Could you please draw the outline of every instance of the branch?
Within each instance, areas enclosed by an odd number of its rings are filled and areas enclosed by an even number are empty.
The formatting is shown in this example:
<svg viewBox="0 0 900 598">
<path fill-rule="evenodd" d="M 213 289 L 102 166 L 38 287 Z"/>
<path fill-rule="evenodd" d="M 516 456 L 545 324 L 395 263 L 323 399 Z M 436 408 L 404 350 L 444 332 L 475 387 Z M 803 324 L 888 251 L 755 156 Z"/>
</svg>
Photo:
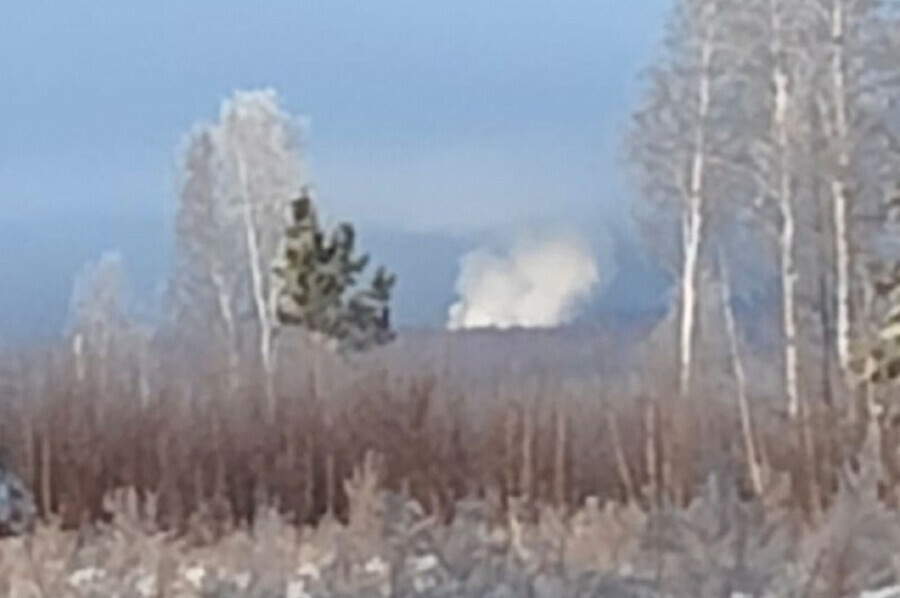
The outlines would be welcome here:
<svg viewBox="0 0 900 598">
<path fill-rule="evenodd" d="M 766 177 L 753 168 L 739 162 L 714 154 L 708 154 L 708 161 L 725 169 L 729 169 L 737 173 L 750 178 L 755 182 L 758 187 L 764 191 L 767 196 L 777 196 L 778 193 Z"/>
</svg>

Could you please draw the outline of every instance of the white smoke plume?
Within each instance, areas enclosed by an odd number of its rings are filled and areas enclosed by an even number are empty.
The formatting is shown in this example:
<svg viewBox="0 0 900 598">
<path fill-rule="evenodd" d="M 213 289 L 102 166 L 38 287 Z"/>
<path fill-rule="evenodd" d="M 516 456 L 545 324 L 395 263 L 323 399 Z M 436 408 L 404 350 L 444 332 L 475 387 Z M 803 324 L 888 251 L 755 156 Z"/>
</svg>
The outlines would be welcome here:
<svg viewBox="0 0 900 598">
<path fill-rule="evenodd" d="M 465 255 L 460 261 L 460 273 L 456 285 L 458 300 L 450 309 L 447 327 L 452 330 L 474 328 L 546 328 L 555 327 L 571 322 L 577 314 L 578 307 L 591 295 L 599 281 L 598 265 L 588 244 L 575 236 L 561 236 L 515 245 L 506 255 L 482 249 Z"/>
</svg>

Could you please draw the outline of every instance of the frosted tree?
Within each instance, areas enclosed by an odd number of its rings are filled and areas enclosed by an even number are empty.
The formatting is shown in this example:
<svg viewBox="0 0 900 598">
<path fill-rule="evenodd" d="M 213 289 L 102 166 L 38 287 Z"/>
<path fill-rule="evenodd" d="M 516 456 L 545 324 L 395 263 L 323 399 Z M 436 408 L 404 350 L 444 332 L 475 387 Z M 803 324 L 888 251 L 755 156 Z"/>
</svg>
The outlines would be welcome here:
<svg viewBox="0 0 900 598">
<path fill-rule="evenodd" d="M 283 230 L 288 201 L 304 183 L 299 123 L 282 109 L 274 91 L 238 92 L 222 105 L 218 123 L 199 127 L 190 138 L 183 168 L 176 240 L 178 268 L 173 281 L 172 294 L 176 319 L 215 324 L 221 338 L 227 341 L 233 368 L 244 333 L 250 331 L 269 386 L 274 374 L 274 338 L 275 324 L 271 270 Z"/>
<path fill-rule="evenodd" d="M 248 275 L 251 313 L 255 316 L 258 332 L 259 354 L 269 383 L 274 373 L 273 334 L 275 323 L 270 272 L 282 235 L 287 201 L 302 185 L 302 162 L 300 158 L 299 130 L 295 121 L 281 110 L 274 92 L 239 92 L 223 106 L 218 133 L 221 153 L 224 162 L 228 193 L 226 199 L 228 207 L 238 212 L 243 236 L 243 248 L 246 253 L 243 263 Z"/>
<path fill-rule="evenodd" d="M 144 398 L 149 392 L 149 366 L 147 359 L 150 335 L 130 315 L 126 276 L 122 260 L 118 254 L 106 253 L 97 262 L 87 266 L 78 277 L 73 289 L 68 333 L 78 381 L 83 384 L 92 376 L 100 393 L 107 391 L 113 382 L 129 384 Z"/>
<path fill-rule="evenodd" d="M 737 59 L 732 25 L 740 3 L 732 0 L 681 0 L 668 34 L 665 59 L 652 71 L 648 95 L 635 115 L 630 137 L 630 147 L 643 189 L 644 206 L 650 214 L 644 224 L 662 227 L 656 230 L 679 230 L 677 247 L 666 247 L 662 254 L 679 256 L 673 266 L 679 280 L 679 387 L 681 396 L 690 395 L 698 303 L 698 288 L 710 218 L 714 217 L 715 201 L 730 194 L 726 184 L 729 175 L 722 168 L 725 157 L 733 153 L 736 139 L 731 110 L 738 87 L 730 65 Z M 655 243 L 664 243 L 667 234 L 655 234 Z"/>
<path fill-rule="evenodd" d="M 769 27 L 767 57 L 770 86 L 769 109 L 770 119 L 769 142 L 767 148 L 764 140 L 760 146 L 763 155 L 759 156 L 765 177 L 769 182 L 768 195 L 777 207 L 778 223 L 779 271 L 782 302 L 782 317 L 784 340 L 784 374 L 789 416 L 796 417 L 800 407 L 797 307 L 796 302 L 797 267 L 796 260 L 796 231 L 795 196 L 796 184 L 793 173 L 796 168 L 796 140 L 804 135 L 804 126 L 801 115 L 806 103 L 797 96 L 812 65 L 808 59 L 804 63 L 795 50 L 795 39 L 804 33 L 805 24 L 799 2 L 788 0 L 769 0 L 766 9 Z"/>
<path fill-rule="evenodd" d="M 95 357 L 104 370 L 112 366 L 111 359 L 116 343 L 127 330 L 129 326 L 124 297 L 125 285 L 125 275 L 121 258 L 118 254 L 108 253 L 103 255 L 97 263 L 88 265 L 77 278 L 72 294 L 70 322 L 70 334 L 78 379 L 83 381 L 87 372 L 89 354 Z"/>
<path fill-rule="evenodd" d="M 751 50 L 737 67 L 748 82 L 742 119 L 747 151 L 737 155 L 734 171 L 745 174 L 753 191 L 744 204 L 753 208 L 777 248 L 777 270 L 780 283 L 784 379 L 789 414 L 796 417 L 801 409 L 801 338 L 811 338 L 814 329 L 802 329 L 817 319 L 823 353 L 823 384 L 830 384 L 830 355 L 835 352 L 846 369 L 853 316 L 860 289 L 855 278 L 869 233 L 860 233 L 861 218 L 880 193 L 885 175 L 895 170 L 881 148 L 890 133 L 885 124 L 890 87 L 899 81 L 891 70 L 892 26 L 880 2 L 832 0 L 747 0 L 741 17 L 750 33 Z"/>
<path fill-rule="evenodd" d="M 800 408 L 798 281 L 800 274 L 798 255 L 800 216 L 798 209 L 803 189 L 808 189 L 809 171 L 801 169 L 807 162 L 805 152 L 810 133 L 809 97 L 817 65 L 816 51 L 808 43 L 814 22 L 812 6 L 808 0 L 752 0 L 745 3 L 742 18 L 748 34 L 746 60 L 736 66 L 748 82 L 745 98 L 742 135 L 747 149 L 736 157 L 735 170 L 747 175 L 750 192 L 740 208 L 750 208 L 777 246 L 778 277 L 781 294 L 781 324 L 783 336 L 783 360 L 784 388 L 789 415 L 796 418 Z"/>
<path fill-rule="evenodd" d="M 238 361 L 238 340 L 237 309 L 238 291 L 243 272 L 235 266 L 241 262 L 240 244 L 235 242 L 236 228 L 222 198 L 221 161 L 217 154 L 215 135 L 209 127 L 200 127 L 189 136 L 179 180 L 179 208 L 175 225 L 176 259 L 170 293 L 172 316 L 180 333 L 179 341 L 194 350 L 215 348 L 227 351 L 230 374 L 235 375 Z"/>
<path fill-rule="evenodd" d="M 279 321 L 288 325 L 298 326 L 320 339 L 340 353 L 363 351 L 392 341 L 394 337 L 390 321 L 390 300 L 396 277 L 382 267 L 377 268 L 369 286 L 361 286 L 359 278 L 369 263 L 368 255 L 356 255 L 355 233 L 351 224 L 340 224 L 329 236 L 321 230 L 314 205 L 306 192 L 292 203 L 292 223 L 287 229 L 280 260 L 274 269 L 279 283 L 277 313 Z"/>
<path fill-rule="evenodd" d="M 832 230 L 836 287 L 836 347 L 840 364 L 846 373 L 850 362 L 857 294 L 854 290 L 864 244 L 859 227 L 860 216 L 880 199 L 886 179 L 896 173 L 896 155 L 884 151 L 885 134 L 889 131 L 886 119 L 900 88 L 900 67 L 896 60 L 898 22 L 890 16 L 888 3 L 877 0 L 817 0 L 813 3 L 818 21 L 817 36 L 813 41 L 821 51 L 819 74 L 815 98 L 820 116 L 820 126 L 825 148 L 820 158 L 819 171 L 831 198 Z"/>
</svg>

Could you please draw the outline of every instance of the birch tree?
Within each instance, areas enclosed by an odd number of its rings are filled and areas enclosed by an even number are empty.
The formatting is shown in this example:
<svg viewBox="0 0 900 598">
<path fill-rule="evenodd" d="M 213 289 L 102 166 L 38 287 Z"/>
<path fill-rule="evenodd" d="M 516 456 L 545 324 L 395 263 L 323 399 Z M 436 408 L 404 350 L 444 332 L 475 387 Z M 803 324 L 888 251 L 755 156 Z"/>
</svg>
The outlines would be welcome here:
<svg viewBox="0 0 900 598">
<path fill-rule="evenodd" d="M 779 217 L 779 233 L 778 237 L 784 342 L 784 372 L 789 416 L 796 417 L 800 409 L 798 341 L 796 302 L 797 269 L 796 260 L 796 234 L 794 162 L 794 140 L 803 133 L 798 108 L 803 106 L 802 102 L 798 103 L 795 96 L 801 86 L 802 65 L 797 64 L 797 54 L 792 52 L 793 40 L 798 34 L 802 35 L 803 19 L 791 10 L 798 6 L 797 1 L 768 0 L 769 32 L 769 70 L 771 74 L 771 127 L 770 178 L 773 182 L 774 199 L 778 207 Z"/>
<path fill-rule="evenodd" d="M 275 324 L 271 270 L 286 221 L 289 203 L 303 184 L 299 122 L 282 110 L 275 92 L 266 90 L 238 93 L 222 104 L 218 123 L 198 127 L 189 142 L 183 169 L 176 243 L 179 263 L 173 283 L 176 319 L 191 313 L 202 321 L 215 323 L 228 345 L 233 370 L 247 322 L 268 384 L 272 385 L 274 373 L 274 342 Z"/>
<path fill-rule="evenodd" d="M 86 379 L 90 355 L 95 359 L 105 377 L 108 372 L 116 368 L 112 358 L 117 344 L 128 328 L 128 320 L 124 298 L 125 278 L 121 257 L 117 254 L 107 253 L 96 263 L 86 266 L 76 280 L 71 298 L 70 329 L 71 344 L 76 367 L 76 376 L 80 383 Z"/>
<path fill-rule="evenodd" d="M 884 149 L 887 110 L 897 93 L 900 80 L 896 56 L 896 21 L 890 18 L 887 4 L 879 0 L 816 0 L 814 5 L 818 21 L 818 36 L 814 42 L 821 48 L 819 78 L 815 99 L 821 116 L 821 129 L 826 145 L 819 171 L 830 195 L 836 295 L 836 348 L 841 370 L 847 373 L 851 358 L 857 279 L 860 268 L 859 258 L 865 251 L 865 240 L 861 237 L 860 218 L 881 197 L 886 179 L 896 173 L 896 165 L 888 166 L 883 160 L 889 155 Z"/>
<path fill-rule="evenodd" d="M 649 219 L 654 222 L 679 223 L 678 258 L 672 266 L 679 281 L 678 367 L 680 397 L 691 393 L 698 297 L 698 285 L 710 219 L 714 216 L 714 201 L 729 193 L 723 183 L 726 177 L 720 165 L 724 156 L 734 149 L 735 139 L 730 107 L 735 91 L 734 70 L 728 67 L 736 60 L 730 25 L 740 3 L 727 0 L 681 0 L 668 35 L 665 60 L 650 73 L 650 85 L 647 96 L 635 115 L 630 137 L 630 147 L 643 188 L 644 207 L 649 209 Z"/>
<path fill-rule="evenodd" d="M 275 323 L 274 304 L 275 298 L 270 271 L 275 260 L 286 220 L 289 203 L 303 184 L 298 123 L 280 108 L 277 96 L 271 91 L 257 92 L 240 92 L 223 105 L 218 132 L 218 139 L 228 182 L 227 206 L 237 213 L 241 224 L 243 249 L 246 253 L 243 263 L 249 283 L 250 311 L 256 319 L 259 354 L 269 385 L 274 374 L 273 340 Z"/>
<path fill-rule="evenodd" d="M 230 221 L 222 196 L 223 185 L 219 174 L 222 168 L 217 152 L 215 136 L 208 126 L 195 129 L 187 141 L 179 182 L 179 205 L 175 227 L 175 266 L 170 292 L 172 316 L 179 332 L 179 343 L 185 345 L 189 353 L 215 348 L 226 351 L 230 376 L 237 375 L 239 344 L 236 314 L 240 273 L 234 264 L 240 263 L 241 254 L 235 241 L 235 228 Z"/>
<path fill-rule="evenodd" d="M 777 250 L 777 267 L 781 301 L 781 324 L 783 339 L 782 367 L 788 412 L 792 419 L 798 415 L 801 401 L 799 344 L 798 289 L 800 270 L 798 263 L 798 246 L 802 223 L 798 211 L 804 181 L 800 175 L 809 130 L 808 97 L 816 62 L 816 52 L 808 46 L 812 17 L 808 0 L 759 0 L 748 4 L 743 16 L 753 35 L 755 49 L 748 54 L 748 60 L 739 67 L 750 83 L 749 118 L 744 119 L 748 152 L 738 157 L 738 170 L 745 168 L 753 190 L 750 206 L 762 222 L 763 230 L 773 233 Z"/>
<path fill-rule="evenodd" d="M 148 359 L 150 334 L 131 317 L 125 272 L 122 260 L 118 254 L 106 253 L 96 262 L 87 266 L 77 278 L 72 294 L 68 335 L 78 383 L 82 384 L 91 378 L 97 386 L 96 391 L 103 395 L 108 394 L 114 383 L 134 390 L 144 400 L 149 394 L 149 369 Z"/>
</svg>

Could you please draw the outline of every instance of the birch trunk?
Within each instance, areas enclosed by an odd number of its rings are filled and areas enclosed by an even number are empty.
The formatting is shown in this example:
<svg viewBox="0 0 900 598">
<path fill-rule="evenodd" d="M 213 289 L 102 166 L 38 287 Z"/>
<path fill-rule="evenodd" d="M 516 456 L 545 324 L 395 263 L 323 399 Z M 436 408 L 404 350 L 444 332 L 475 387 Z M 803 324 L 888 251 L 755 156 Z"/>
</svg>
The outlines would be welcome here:
<svg viewBox="0 0 900 598">
<path fill-rule="evenodd" d="M 265 377 L 266 398 L 268 413 L 271 417 L 274 412 L 274 361 L 272 357 L 273 338 L 272 321 L 269 311 L 269 303 L 266 296 L 265 281 L 262 270 L 261 252 L 259 237 L 253 215 L 248 189 L 246 166 L 240 151 L 236 148 L 235 153 L 238 171 L 244 229 L 248 252 L 248 263 L 250 270 L 253 298 L 259 326 L 259 349 Z"/>
<path fill-rule="evenodd" d="M 756 496 L 762 497 L 764 489 L 764 480 L 755 440 L 747 390 L 746 375 L 740 353 L 736 321 L 731 304 L 732 299 L 731 292 L 730 279 L 723 260 L 720 260 L 721 290 L 721 298 L 729 347 L 730 359 L 736 382 L 739 414 L 749 476 Z"/>
<path fill-rule="evenodd" d="M 788 399 L 788 413 L 792 419 L 798 416 L 800 409 L 800 399 L 798 379 L 798 356 L 796 308 L 796 297 L 797 273 L 795 261 L 795 220 L 790 198 L 781 199 L 780 211 L 783 219 L 779 241 L 781 253 L 781 264 L 780 271 L 782 291 L 782 303 L 784 335 L 784 359 L 786 392 Z"/>
<path fill-rule="evenodd" d="M 779 234 L 780 280 L 782 295 L 782 311 L 784 342 L 784 375 L 789 417 L 793 419 L 798 416 L 800 399 L 798 385 L 798 353 L 796 303 L 797 270 L 796 265 L 796 224 L 793 201 L 793 188 L 789 160 L 788 110 L 791 100 L 789 88 L 790 77 L 783 64 L 782 25 L 779 16 L 779 0 L 770 0 L 770 9 L 772 33 L 770 52 L 775 64 L 772 74 L 772 86 L 775 93 L 772 123 L 777 161 L 776 165 L 778 202 L 781 222 Z"/>
<path fill-rule="evenodd" d="M 691 384 L 697 303 L 697 286 L 704 221 L 703 209 L 706 160 L 706 121 L 709 113 L 711 98 L 711 77 L 710 70 L 713 54 L 713 45 L 708 34 L 701 50 L 701 73 L 698 88 L 699 99 L 697 131 L 692 159 L 688 202 L 684 225 L 683 237 L 684 258 L 682 268 L 682 281 L 680 347 L 680 397 L 685 398 L 691 393 Z"/>
<path fill-rule="evenodd" d="M 831 183 L 835 252 L 836 262 L 837 306 L 837 351 L 840 365 L 845 376 L 849 372 L 851 323 L 851 265 L 850 260 L 848 183 L 847 179 L 849 168 L 849 129 L 847 109 L 846 60 L 844 43 L 846 14 L 843 0 L 833 0 L 831 16 L 831 31 L 832 53 L 830 68 L 831 72 L 833 103 L 833 141 L 836 148 L 837 168 Z"/>
</svg>

